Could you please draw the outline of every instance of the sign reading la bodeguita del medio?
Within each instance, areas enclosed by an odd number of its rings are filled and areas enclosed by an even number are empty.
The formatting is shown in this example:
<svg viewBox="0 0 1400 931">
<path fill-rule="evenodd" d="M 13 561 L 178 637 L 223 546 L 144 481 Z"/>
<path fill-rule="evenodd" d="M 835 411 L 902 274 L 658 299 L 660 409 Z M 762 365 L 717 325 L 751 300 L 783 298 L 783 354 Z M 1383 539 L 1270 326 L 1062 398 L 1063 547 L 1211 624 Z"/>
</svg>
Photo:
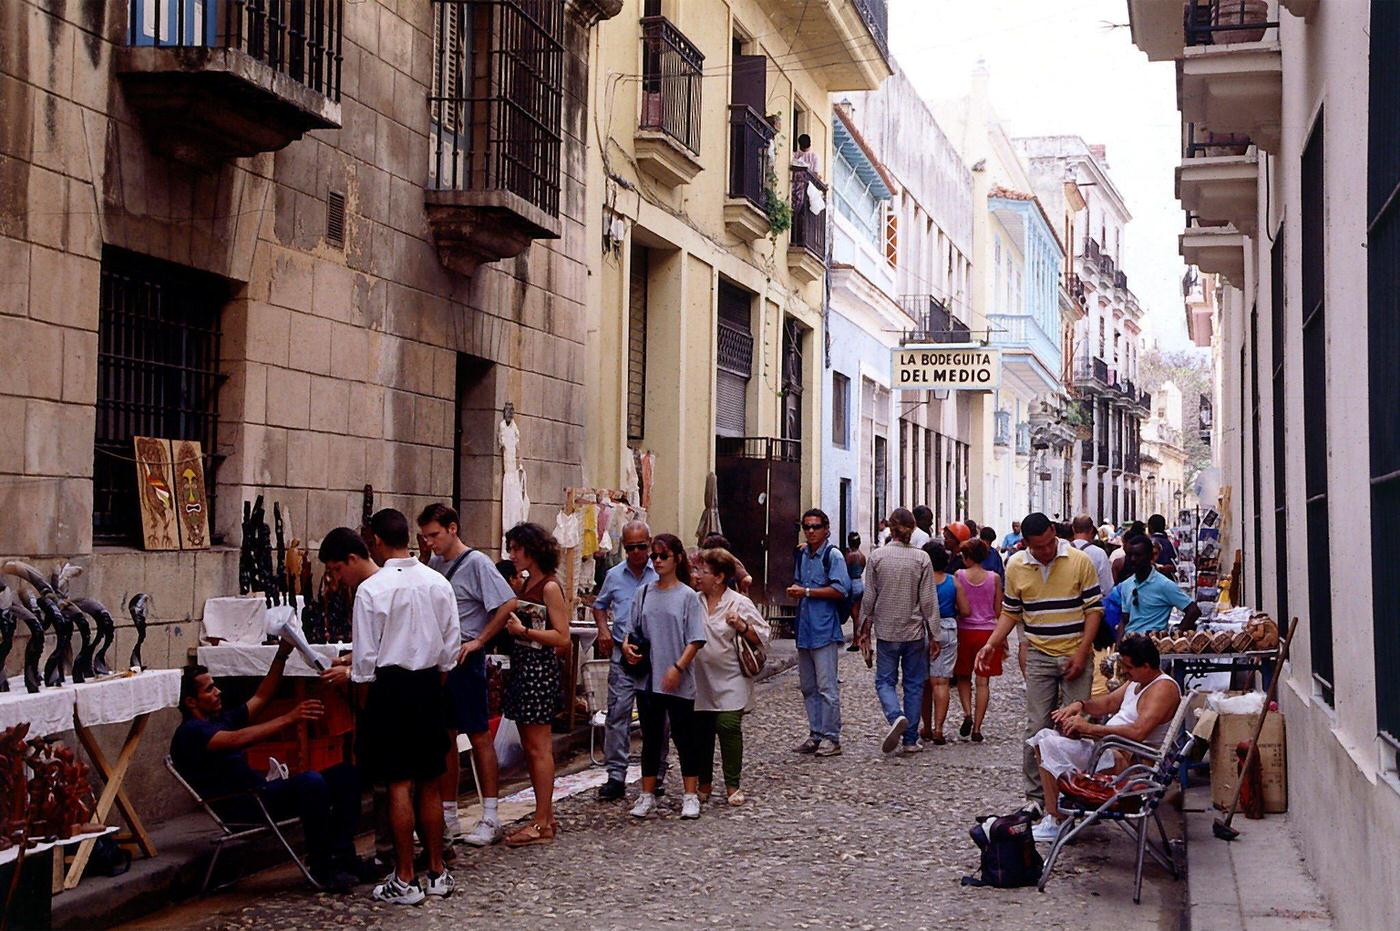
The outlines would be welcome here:
<svg viewBox="0 0 1400 931">
<path fill-rule="evenodd" d="M 898 390 L 956 390 L 989 391 L 999 388 L 1001 369 L 1000 351 L 976 346 L 946 347 L 904 347 L 892 350 L 892 387 Z"/>
</svg>

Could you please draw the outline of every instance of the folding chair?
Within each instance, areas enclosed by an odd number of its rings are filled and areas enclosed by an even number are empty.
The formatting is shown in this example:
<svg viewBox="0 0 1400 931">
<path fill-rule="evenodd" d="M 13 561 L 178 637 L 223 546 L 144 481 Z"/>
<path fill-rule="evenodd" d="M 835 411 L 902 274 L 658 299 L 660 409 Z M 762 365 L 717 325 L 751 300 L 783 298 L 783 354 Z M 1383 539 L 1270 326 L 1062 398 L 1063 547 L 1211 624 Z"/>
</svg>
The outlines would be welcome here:
<svg viewBox="0 0 1400 931">
<path fill-rule="evenodd" d="M 277 821 L 271 815 L 258 792 L 250 791 L 241 796 L 231 796 L 227 798 L 248 797 L 255 802 L 262 820 L 245 822 L 226 820 L 193 788 L 177 770 L 171 757 L 167 755 L 164 759 L 165 766 L 176 781 L 194 800 L 215 823 L 221 832 L 214 840 L 214 850 L 203 880 L 200 891 L 201 896 L 208 891 L 219 857 L 225 845 L 231 842 L 251 839 L 270 833 L 276 837 L 311 886 L 316 889 L 321 888 L 302 859 L 295 852 L 283 833 L 283 829 L 297 823 L 299 819 L 294 817 Z M 223 888 L 234 883 L 236 879 L 216 887 Z"/>
<path fill-rule="evenodd" d="M 1140 903 L 1142 879 L 1146 853 L 1175 878 L 1181 877 L 1157 808 L 1175 779 L 1185 738 L 1185 720 L 1194 692 L 1183 696 L 1160 745 L 1155 747 L 1115 735 L 1104 737 L 1096 743 L 1087 772 L 1095 772 L 1101 755 L 1113 749 L 1123 750 L 1145 761 L 1128 767 L 1114 777 L 1115 793 L 1107 801 L 1095 808 L 1062 793 L 1058 804 L 1064 816 L 1044 866 L 1038 889 L 1043 892 L 1062 848 L 1092 824 L 1101 821 L 1113 823 L 1125 831 L 1136 843 L 1134 902 Z M 1149 836 L 1151 825 L 1155 825 L 1160 843 L 1154 843 Z"/>
<path fill-rule="evenodd" d="M 473 782 L 479 801 L 484 811 L 484 796 L 482 792 L 479 774 L 475 760 L 475 750 L 471 743 L 469 735 L 464 733 L 458 733 L 456 741 L 456 747 L 459 755 L 465 752 L 473 777 Z"/>
<path fill-rule="evenodd" d="M 608 659 L 595 659 L 583 662 L 582 677 L 590 729 L 590 739 L 589 754 L 593 765 L 600 766 L 606 761 L 597 750 L 597 730 L 606 726 L 608 706 L 608 680 L 612 661 Z"/>
</svg>

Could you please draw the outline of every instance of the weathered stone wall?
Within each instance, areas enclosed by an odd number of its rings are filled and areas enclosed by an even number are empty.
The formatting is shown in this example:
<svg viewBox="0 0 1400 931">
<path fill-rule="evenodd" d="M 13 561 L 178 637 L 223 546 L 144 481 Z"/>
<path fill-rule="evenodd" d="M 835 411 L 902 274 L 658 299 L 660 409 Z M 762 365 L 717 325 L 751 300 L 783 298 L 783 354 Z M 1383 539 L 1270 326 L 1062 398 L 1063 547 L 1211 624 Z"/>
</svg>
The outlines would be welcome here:
<svg viewBox="0 0 1400 931">
<path fill-rule="evenodd" d="M 116 607 L 138 589 L 153 593 L 155 614 L 144 657 L 154 666 L 178 666 L 197 639 L 204 598 L 236 592 L 240 501 L 261 492 L 283 503 L 297 537 L 317 539 L 332 526 L 358 523 L 362 485 L 374 485 L 377 505 L 415 510 L 452 494 L 457 415 L 457 352 L 495 363 L 465 397 L 464 535 L 475 546 L 499 541 L 499 463 L 493 427 L 505 400 L 516 404 L 535 519 L 550 525 L 564 486 L 579 482 L 582 444 L 584 135 L 588 29 L 571 8 L 567 29 L 560 240 L 535 242 L 522 256 L 483 267 L 468 279 L 441 266 L 425 218 L 432 41 L 430 4 L 416 0 L 372 0 L 346 4 L 340 130 L 314 132 L 282 150 L 198 171 L 152 151 L 150 131 L 127 105 L 112 64 L 127 35 L 127 1 L 10 0 L 0 5 L 0 419 L 0 557 L 19 555 L 46 568 L 69 557 L 89 570 L 73 586 Z M 207 552 L 159 554 L 92 544 L 92 495 L 101 256 L 105 244 L 216 273 L 232 282 L 233 297 L 222 309 L 222 386 L 214 535 L 225 543 Z M 344 248 L 325 241 L 328 192 L 347 196 Z M 175 718 L 172 711 L 146 738 L 161 753 Z M 131 630 L 123 626 L 114 656 L 129 650 Z M 160 806 L 155 793 L 139 792 L 138 807 Z M 9 664 L 14 672 L 23 643 L 17 643 Z"/>
</svg>

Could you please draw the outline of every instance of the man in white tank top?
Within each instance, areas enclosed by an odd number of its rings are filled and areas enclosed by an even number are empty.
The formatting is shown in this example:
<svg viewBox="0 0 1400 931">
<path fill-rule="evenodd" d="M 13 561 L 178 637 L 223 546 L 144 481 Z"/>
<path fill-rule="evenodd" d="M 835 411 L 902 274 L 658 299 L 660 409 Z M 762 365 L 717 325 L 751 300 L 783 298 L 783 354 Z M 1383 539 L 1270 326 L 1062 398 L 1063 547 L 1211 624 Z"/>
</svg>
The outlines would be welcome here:
<svg viewBox="0 0 1400 931">
<path fill-rule="evenodd" d="M 1128 681 L 1107 695 L 1071 703 L 1051 714 L 1057 728 L 1044 728 L 1027 741 L 1037 753 L 1045 799 L 1046 816 L 1035 828 L 1036 841 L 1048 842 L 1054 840 L 1060 818 L 1057 781 L 1063 774 L 1087 771 L 1096 739 L 1113 734 L 1153 747 L 1160 745 L 1180 704 L 1181 692 L 1175 680 L 1160 670 L 1160 655 L 1154 641 L 1142 635 L 1127 635 L 1119 644 L 1119 657 Z M 1132 763 L 1128 755 L 1116 750 L 1101 757 L 1096 770 L 1116 773 Z M 1112 715 L 1104 726 L 1091 723 L 1086 716 Z"/>
</svg>

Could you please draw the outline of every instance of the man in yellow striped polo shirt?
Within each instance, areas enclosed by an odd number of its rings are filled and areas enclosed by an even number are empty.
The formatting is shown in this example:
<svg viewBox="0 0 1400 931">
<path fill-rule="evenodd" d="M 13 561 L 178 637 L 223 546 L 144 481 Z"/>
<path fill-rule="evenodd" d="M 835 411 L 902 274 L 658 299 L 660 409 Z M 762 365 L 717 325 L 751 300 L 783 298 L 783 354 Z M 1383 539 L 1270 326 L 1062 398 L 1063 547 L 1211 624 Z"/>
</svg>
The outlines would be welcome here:
<svg viewBox="0 0 1400 931">
<path fill-rule="evenodd" d="M 1021 526 L 1025 549 L 1015 554 L 1006 565 L 1003 610 L 996 629 L 976 657 L 976 671 L 980 676 L 1006 641 L 1012 629 L 1020 625 L 1028 648 L 1026 668 L 1026 736 L 1027 740 L 1043 728 L 1052 727 L 1051 712 L 1074 701 L 1088 700 L 1093 677 L 1089 673 L 1094 636 L 1103 617 L 1102 600 L 1097 571 L 1088 557 L 1059 538 L 1048 516 L 1038 512 L 1027 515 Z M 1044 803 L 1035 755 L 1029 745 L 1023 747 L 1027 799 Z"/>
</svg>

